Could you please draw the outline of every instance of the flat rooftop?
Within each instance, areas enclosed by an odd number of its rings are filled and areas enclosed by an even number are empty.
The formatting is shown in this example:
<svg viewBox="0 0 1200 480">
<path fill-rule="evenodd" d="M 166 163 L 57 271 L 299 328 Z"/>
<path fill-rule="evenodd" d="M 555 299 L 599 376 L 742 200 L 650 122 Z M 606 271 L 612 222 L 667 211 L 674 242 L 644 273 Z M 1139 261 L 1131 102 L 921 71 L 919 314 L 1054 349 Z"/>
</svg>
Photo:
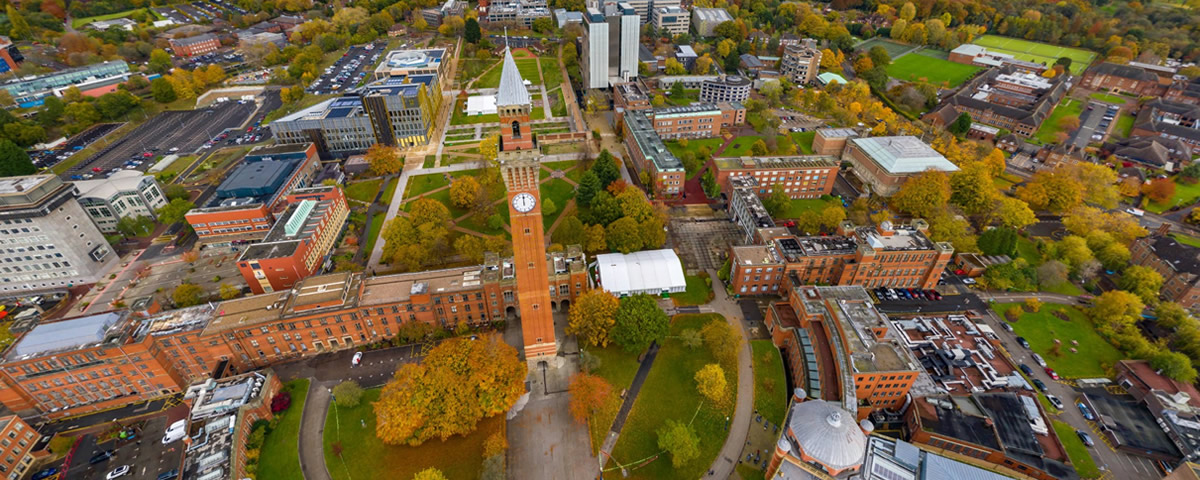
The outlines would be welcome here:
<svg viewBox="0 0 1200 480">
<path fill-rule="evenodd" d="M 247 328 L 266 322 L 274 321 L 280 318 L 281 311 L 289 296 L 289 292 L 274 292 L 265 294 L 224 301 L 219 304 L 218 311 L 215 318 L 204 328 L 203 335 L 211 335 L 234 329 Z"/>
<path fill-rule="evenodd" d="M 677 106 L 653 109 L 652 113 L 655 119 L 683 118 L 697 116 L 706 116 L 720 113 L 721 109 L 719 105 L 714 103 L 697 103 L 692 105 L 682 106 Z M 729 105 L 735 109 L 741 109 L 745 108 L 739 103 L 730 101 Z"/>
<path fill-rule="evenodd" d="M 624 115 L 625 121 L 634 138 L 634 142 L 645 158 L 653 162 L 656 170 L 660 172 L 669 171 L 683 171 L 683 163 L 668 150 L 643 111 L 626 111 Z"/>
<path fill-rule="evenodd" d="M 138 339 L 143 338 L 147 335 L 156 336 L 173 334 L 178 332 L 204 329 L 217 313 L 217 307 L 209 303 L 196 306 L 168 311 L 140 321 L 135 334 Z"/>
<path fill-rule="evenodd" d="M 477 290 L 482 281 L 483 268 L 477 266 L 372 277 L 364 281 L 364 287 L 359 304 L 365 306 L 406 301 L 414 295 L 429 294 L 437 296 L 467 290 Z"/>
<path fill-rule="evenodd" d="M 895 347 L 890 343 L 877 341 L 868 329 L 887 324 L 887 317 L 876 310 L 873 301 L 864 288 L 860 286 L 833 286 L 823 287 L 801 286 L 794 289 L 795 294 L 801 295 L 805 308 L 809 313 L 820 314 L 833 321 L 837 321 L 846 336 L 844 344 L 850 348 L 848 353 L 853 361 L 856 372 L 919 370 L 918 363 L 909 350 Z M 891 334 L 883 340 L 894 340 Z"/>
<path fill-rule="evenodd" d="M 797 261 L 803 257 L 848 255 L 856 251 L 858 247 L 854 237 L 839 236 L 795 237 L 789 236 L 775 239 L 773 242 L 781 254 L 790 261 Z"/>
<path fill-rule="evenodd" d="M 0 195 L 4 194 L 21 193 L 26 192 L 53 178 L 53 175 L 30 175 L 32 176 L 14 177 L 0 178 Z"/>
<path fill-rule="evenodd" d="M 959 168 L 915 136 L 892 136 L 886 137 L 855 138 L 848 140 L 859 148 L 876 163 L 891 174 L 907 174 L 918 173 L 931 169 L 949 172 L 956 172 Z"/>
<path fill-rule="evenodd" d="M 748 245 L 744 246 L 732 246 L 733 256 L 736 260 L 736 266 L 775 265 L 783 263 L 783 261 L 777 253 L 774 245 Z"/>
<path fill-rule="evenodd" d="M 1099 423 L 1110 428 L 1117 441 L 1118 446 L 1176 456 L 1181 456 L 1179 451 L 1171 440 L 1157 423 L 1155 417 L 1145 405 L 1136 401 L 1133 397 L 1112 395 L 1102 388 L 1088 388 L 1083 390 L 1085 400 L 1095 411 Z"/>
<path fill-rule="evenodd" d="M 799 155 L 797 156 L 762 157 L 724 157 L 714 158 L 713 162 L 722 170 L 747 169 L 757 170 L 764 169 L 801 169 L 824 168 L 836 168 L 841 164 L 836 157 L 817 155 Z"/>
<path fill-rule="evenodd" d="M 16 361 L 52 353 L 82 349 L 100 344 L 110 337 L 109 333 L 125 318 L 124 312 L 109 312 L 99 314 L 37 325 L 23 336 L 10 348 L 5 357 L 6 361 Z"/>
<path fill-rule="evenodd" d="M 349 301 L 353 301 L 357 291 L 359 276 L 351 272 L 340 272 L 321 275 L 311 276 L 300 281 L 292 290 L 293 294 L 287 306 L 288 313 L 307 310 L 311 307 L 336 302 L 341 305 Z"/>
<path fill-rule="evenodd" d="M 914 250 L 931 250 L 936 244 L 914 226 L 898 226 L 892 225 L 886 221 L 880 228 L 893 234 L 889 235 L 881 234 L 876 227 L 859 227 L 854 230 L 860 242 L 865 243 L 877 250 L 891 251 Z"/>
</svg>

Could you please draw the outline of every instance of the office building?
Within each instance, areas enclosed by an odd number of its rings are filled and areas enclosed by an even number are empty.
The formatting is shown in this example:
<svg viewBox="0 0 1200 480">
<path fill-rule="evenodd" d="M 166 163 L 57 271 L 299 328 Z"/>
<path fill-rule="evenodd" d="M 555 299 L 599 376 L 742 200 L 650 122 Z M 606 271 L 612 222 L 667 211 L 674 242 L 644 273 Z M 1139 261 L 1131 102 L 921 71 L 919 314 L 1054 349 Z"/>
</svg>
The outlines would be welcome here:
<svg viewBox="0 0 1200 480">
<path fill-rule="evenodd" d="M 51 174 L 0 178 L 0 294 L 64 288 L 94 282 L 116 264 L 117 256 L 111 249 L 103 234 L 90 219 L 78 201 L 75 187 Z"/>
<path fill-rule="evenodd" d="M 709 166 L 718 184 L 726 191 L 731 188 L 729 180 L 739 177 L 754 177 L 759 186 L 754 192 L 760 197 L 769 195 L 775 185 L 779 184 L 791 199 L 811 199 L 830 194 L 837 177 L 840 163 L 836 157 L 819 155 L 799 155 L 795 156 L 761 157 L 715 157 L 710 161 Z"/>
<path fill-rule="evenodd" d="M 963 113 L 968 113 L 974 122 L 1009 130 L 1018 136 L 1027 138 L 1033 135 L 1050 115 L 1066 94 L 1069 86 L 1069 75 L 1060 75 L 1053 78 L 1046 78 L 1010 65 L 993 68 L 979 74 L 941 102 L 934 110 L 924 116 L 924 120 L 939 128 L 949 125 Z"/>
<path fill-rule="evenodd" d="M 458 0 L 447 0 L 438 6 L 421 10 L 421 14 L 429 26 L 434 27 L 440 26 L 445 18 L 453 16 L 462 17 L 466 6 L 466 2 Z"/>
<path fill-rule="evenodd" d="M 524 28 L 531 28 L 533 21 L 538 18 L 548 18 L 552 15 L 546 0 L 510 0 L 512 1 L 490 2 L 486 5 L 480 5 L 480 9 L 486 11 L 486 15 L 481 16 L 484 21 L 495 23 L 511 23 Z"/>
<path fill-rule="evenodd" d="M 1155 99 L 1143 104 L 1136 117 L 1131 135 L 1135 136 L 1160 137 L 1170 140 L 1176 140 L 1186 143 L 1194 149 L 1200 149 L 1200 104 L 1188 103 L 1178 103 L 1159 99 Z"/>
<path fill-rule="evenodd" d="M 853 138 L 848 140 L 841 158 L 853 165 L 855 175 L 871 188 L 872 192 L 881 196 L 890 196 L 896 193 L 908 178 L 929 170 L 937 170 L 949 173 L 959 170 L 959 168 L 919 139 L 911 136 Z"/>
<path fill-rule="evenodd" d="M 583 13 L 575 11 L 568 11 L 564 8 L 554 9 L 553 14 L 559 28 L 564 28 L 568 25 L 574 24 L 583 25 Z"/>
<path fill-rule="evenodd" d="M 659 108 L 644 112 L 655 130 L 661 138 L 668 139 L 691 138 L 707 138 L 720 136 L 721 130 L 743 124 L 745 120 L 745 107 L 738 102 L 716 104 L 712 103 L 698 103 L 686 106 Z"/>
<path fill-rule="evenodd" d="M 237 262 L 239 270 L 254 293 L 258 294 L 288 289 L 301 280 L 330 266 L 330 254 L 346 223 L 349 211 L 341 188 L 337 186 L 319 186 L 294 190 L 287 197 L 287 209 L 278 216 L 279 220 L 260 242 L 251 245 L 243 251 Z"/>
<path fill-rule="evenodd" d="M 638 76 L 638 50 L 640 34 L 640 20 L 638 14 L 630 4 L 624 2 L 617 4 L 610 3 L 597 7 L 589 7 L 584 14 L 584 34 L 580 39 L 580 57 L 582 73 L 583 87 L 587 89 L 605 89 L 616 83 L 627 82 Z"/>
<path fill-rule="evenodd" d="M 23 478 L 31 471 L 36 459 L 50 455 L 44 450 L 33 452 L 34 446 L 42 439 L 38 431 L 16 415 L 0 416 L 0 476 L 7 479 L 16 480 Z"/>
<path fill-rule="evenodd" d="M 45 97 L 53 95 L 61 97 L 63 91 L 74 85 L 85 92 L 97 83 L 112 82 L 122 83 L 128 80 L 130 73 L 128 64 L 120 60 L 116 60 L 63 70 L 48 74 L 11 80 L 3 84 L 3 88 L 13 97 L 17 105 L 26 108 L 41 105 Z"/>
<path fill-rule="evenodd" d="M 331 99 L 273 122 L 272 126 L 278 142 L 290 144 L 315 143 L 322 158 L 343 157 L 363 152 L 376 143 L 403 148 L 427 144 L 433 128 L 436 114 L 442 103 L 440 83 L 434 75 L 415 75 L 402 78 L 392 77 L 367 86 L 360 93 Z"/>
<path fill-rule="evenodd" d="M 202 55 L 216 51 L 221 47 L 220 41 L 216 35 L 209 33 L 205 33 L 200 35 L 182 38 L 173 38 L 168 41 L 173 51 L 176 56 L 187 57 Z"/>
<path fill-rule="evenodd" d="M 699 57 L 693 48 L 689 45 L 676 45 L 674 53 L 675 58 L 683 65 L 686 70 L 691 71 L 693 68 L 696 61 Z M 698 80 L 696 86 L 691 88 L 698 88 L 699 82 Z M 660 86 L 662 84 L 660 78 Z"/>
<path fill-rule="evenodd" d="M 693 7 L 691 22 L 698 37 L 711 37 L 715 35 L 714 31 L 717 26 L 726 21 L 733 21 L 732 17 L 724 8 L 705 8 Z"/>
<path fill-rule="evenodd" d="M 15 44 L 13 44 L 10 38 L 5 36 L 0 36 L 0 73 L 18 70 L 20 63 L 24 61 L 24 57 L 20 52 Z"/>
<path fill-rule="evenodd" d="M 677 5 L 669 6 L 656 6 L 650 9 L 650 24 L 653 26 L 660 36 L 670 36 L 672 37 L 688 33 L 690 25 L 690 15 L 688 11 Z"/>
<path fill-rule="evenodd" d="M 822 53 L 817 47 L 813 39 L 804 39 L 801 43 L 784 46 L 784 53 L 781 61 L 780 74 L 797 85 L 808 85 L 813 83 L 818 76 Z"/>
<path fill-rule="evenodd" d="M 776 225 L 763 204 L 758 192 L 764 190 L 762 185 L 753 176 L 730 177 L 723 187 L 723 191 L 728 198 L 728 212 L 731 221 L 740 227 L 744 235 L 743 243 L 753 243 L 756 233 L 763 229 L 774 229 Z"/>
<path fill-rule="evenodd" d="M 286 197 L 292 190 L 311 186 L 319 171 L 319 161 L 315 145 L 310 143 L 301 145 L 278 145 L 257 147 L 249 152 L 242 162 L 217 187 L 207 205 L 190 210 L 185 216 L 202 243 L 220 243 L 238 240 L 250 240 L 261 239 L 273 225 L 276 213 L 281 212 L 286 204 Z"/>
<path fill-rule="evenodd" d="M 712 103 L 745 102 L 750 96 L 752 82 L 747 78 L 735 75 L 722 75 L 715 79 L 702 81 L 699 97 L 699 101 Z"/>
<path fill-rule="evenodd" d="M 412 50 L 394 50 L 386 53 L 384 58 L 375 69 L 373 73 L 373 80 L 382 80 L 397 77 L 403 78 L 421 75 L 433 75 L 440 79 L 443 75 L 445 66 L 444 62 L 446 51 L 443 47 L 438 49 Z"/>
<path fill-rule="evenodd" d="M 117 224 L 121 218 L 133 218 L 144 216 L 153 219 L 157 218 L 157 210 L 167 204 L 167 198 L 153 175 L 145 175 L 135 170 L 121 170 L 104 179 L 85 180 L 74 182 L 78 193 L 78 201 L 102 233 L 110 234 L 117 232 Z"/>
<path fill-rule="evenodd" d="M 623 115 L 624 140 L 630 152 L 631 165 L 639 176 L 644 171 L 651 178 L 651 185 L 643 186 L 657 198 L 678 196 L 683 191 L 684 175 L 683 163 L 668 150 L 645 112 L 640 110 L 628 110 Z"/>
</svg>

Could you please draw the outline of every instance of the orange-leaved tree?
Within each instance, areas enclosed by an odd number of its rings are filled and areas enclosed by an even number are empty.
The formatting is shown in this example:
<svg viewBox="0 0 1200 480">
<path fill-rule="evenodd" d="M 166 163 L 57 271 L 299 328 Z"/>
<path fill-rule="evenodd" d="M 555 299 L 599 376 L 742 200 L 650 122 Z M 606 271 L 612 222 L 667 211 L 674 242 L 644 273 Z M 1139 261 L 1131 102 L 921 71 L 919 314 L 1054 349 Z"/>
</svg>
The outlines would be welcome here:
<svg viewBox="0 0 1200 480">
<path fill-rule="evenodd" d="M 586 373 L 578 373 L 572 377 L 568 387 L 569 397 L 569 410 L 573 418 L 581 423 L 586 423 L 595 412 L 604 407 L 612 394 L 612 387 L 604 378 Z"/>
</svg>

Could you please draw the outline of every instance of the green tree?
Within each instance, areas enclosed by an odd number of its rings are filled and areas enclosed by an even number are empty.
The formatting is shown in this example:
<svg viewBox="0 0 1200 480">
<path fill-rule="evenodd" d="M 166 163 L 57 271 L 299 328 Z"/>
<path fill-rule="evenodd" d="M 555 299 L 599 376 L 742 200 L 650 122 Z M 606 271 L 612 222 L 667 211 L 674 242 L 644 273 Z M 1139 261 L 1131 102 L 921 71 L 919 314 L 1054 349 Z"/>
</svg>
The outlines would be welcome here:
<svg viewBox="0 0 1200 480">
<path fill-rule="evenodd" d="M 1017 257 L 1017 234 L 1016 230 L 1009 228 L 993 228 L 980 235 L 977 244 L 983 254 L 988 255 L 1007 255 L 1011 257 Z"/>
<path fill-rule="evenodd" d="M 169 103 L 175 101 L 177 98 L 177 94 L 173 85 L 165 77 L 159 77 L 151 82 L 151 93 L 156 102 L 163 103 Z"/>
<path fill-rule="evenodd" d="M 610 333 L 611 340 L 629 352 L 636 353 L 643 351 L 653 342 L 660 341 L 665 338 L 669 331 L 669 318 L 658 306 L 654 298 L 645 294 L 638 294 L 620 299 L 620 304 L 615 315 L 615 321 Z"/>
<path fill-rule="evenodd" d="M 164 187 L 163 192 L 165 196 L 168 200 L 181 199 L 190 199 L 190 192 L 185 187 L 178 185 L 172 184 Z"/>
<path fill-rule="evenodd" d="M 465 22 L 464 35 L 464 39 L 469 43 L 477 45 L 482 37 L 480 26 L 477 20 L 473 18 L 467 18 Z"/>
<path fill-rule="evenodd" d="M 177 223 L 182 223 L 187 224 L 185 216 L 189 211 L 195 207 L 193 202 L 183 199 L 176 198 L 172 200 L 166 205 L 162 207 L 156 212 L 158 217 L 159 222 L 165 225 L 171 225 Z"/>
<path fill-rule="evenodd" d="M 768 149 L 764 140 L 760 139 L 752 143 L 750 150 L 752 156 L 763 156 L 768 153 Z"/>
<path fill-rule="evenodd" d="M 792 199 L 786 192 L 782 184 L 776 183 L 771 186 L 770 194 L 762 198 L 762 203 L 768 213 L 773 217 L 779 217 L 788 211 Z"/>
<path fill-rule="evenodd" d="M 607 188 L 609 184 L 621 178 L 620 171 L 611 153 L 604 149 L 597 157 L 590 170 L 595 174 L 600 181 L 601 188 Z"/>
<path fill-rule="evenodd" d="M 740 333 L 734 330 L 727 321 L 719 319 L 708 322 L 702 329 L 700 333 L 703 339 L 703 343 L 718 362 L 730 368 L 736 368 L 738 351 L 742 342 Z"/>
<path fill-rule="evenodd" d="M 568 216 L 562 220 L 558 227 L 553 233 L 553 241 L 566 246 L 575 245 L 582 245 L 585 241 L 586 231 L 586 227 L 580 219 L 575 214 L 568 214 Z"/>
<path fill-rule="evenodd" d="M 945 127 L 947 131 L 960 138 L 968 132 L 972 123 L 972 119 L 968 112 L 963 112 L 956 118 L 954 122 Z"/>
<path fill-rule="evenodd" d="M 542 216 L 548 217 L 553 215 L 558 212 L 558 207 L 551 198 L 547 198 L 542 201 Z"/>
<path fill-rule="evenodd" d="M 936 212 L 944 209 L 951 196 L 951 190 L 948 177 L 944 172 L 933 170 L 927 170 L 907 180 L 892 198 L 891 205 L 900 210 L 918 217 L 930 217 Z"/>
<path fill-rule="evenodd" d="M 117 221 L 116 230 L 127 237 L 134 237 L 147 235 L 152 232 L 155 224 L 152 218 L 140 215 L 135 217 L 131 216 L 122 217 Z"/>
<path fill-rule="evenodd" d="M 628 217 L 622 217 L 608 225 L 605 231 L 605 237 L 607 241 L 608 248 L 613 251 L 624 253 L 629 253 L 643 249 L 644 241 L 642 237 L 638 222 L 632 218 Z"/>
<path fill-rule="evenodd" d="M 668 419 L 663 427 L 657 431 L 658 439 L 658 447 L 670 453 L 673 466 L 677 469 L 686 465 L 699 456 L 699 439 L 691 426 L 682 422 L 672 419 Z"/>
<path fill-rule="evenodd" d="M 619 301 L 610 293 L 601 289 L 592 289 L 579 296 L 571 306 L 568 315 L 568 325 L 566 329 L 567 334 L 576 335 L 581 342 L 594 346 L 606 347 L 610 340 L 610 333 L 616 321 L 616 314 L 619 308 Z"/>
<path fill-rule="evenodd" d="M 592 200 L 596 194 L 604 188 L 598 176 L 593 170 L 589 170 L 582 175 L 576 193 L 576 202 L 583 206 L 587 206 L 591 205 Z"/>
<path fill-rule="evenodd" d="M 701 186 L 706 195 L 710 198 L 715 198 L 719 196 L 721 192 L 720 190 L 720 186 L 711 170 L 707 170 L 701 178 Z"/>
<path fill-rule="evenodd" d="M 554 21 L 549 17 L 539 17 L 533 21 L 532 28 L 535 32 L 544 33 L 550 33 L 554 31 L 555 27 Z"/>
<path fill-rule="evenodd" d="M 1155 270 L 1149 267 L 1134 265 L 1125 269 L 1118 282 L 1118 287 L 1133 293 L 1139 297 L 1146 305 L 1155 305 L 1158 301 L 1158 295 L 1164 281 L 1163 277 Z"/>
<path fill-rule="evenodd" d="M 1181 382 L 1190 384 L 1197 378 L 1197 371 L 1193 366 L 1190 358 L 1182 353 L 1163 350 L 1159 352 L 1149 359 L 1152 368 L 1162 371 L 1163 374 L 1173 379 Z"/>
<path fill-rule="evenodd" d="M 155 49 L 150 52 L 148 64 L 148 68 L 153 72 L 158 73 L 165 73 L 173 67 L 170 54 L 161 49 Z"/>
<path fill-rule="evenodd" d="M 0 139 L 0 177 L 5 177 L 25 175 L 30 175 L 37 172 L 37 167 L 33 164 L 25 150 L 10 140 L 6 139 Z"/>
<path fill-rule="evenodd" d="M 6 5 L 6 13 L 11 27 L 9 33 L 13 39 L 27 39 L 32 38 L 32 32 L 29 24 L 25 17 L 11 4 Z"/>
<path fill-rule="evenodd" d="M 358 406 L 364 393 L 363 389 L 355 380 L 346 380 L 333 387 L 332 394 L 338 406 L 344 408 L 352 408 Z"/>
<path fill-rule="evenodd" d="M 189 283 L 184 283 L 179 285 L 173 290 L 172 297 L 176 307 L 181 308 L 197 305 L 203 303 L 205 293 L 203 289 L 197 285 Z"/>
</svg>

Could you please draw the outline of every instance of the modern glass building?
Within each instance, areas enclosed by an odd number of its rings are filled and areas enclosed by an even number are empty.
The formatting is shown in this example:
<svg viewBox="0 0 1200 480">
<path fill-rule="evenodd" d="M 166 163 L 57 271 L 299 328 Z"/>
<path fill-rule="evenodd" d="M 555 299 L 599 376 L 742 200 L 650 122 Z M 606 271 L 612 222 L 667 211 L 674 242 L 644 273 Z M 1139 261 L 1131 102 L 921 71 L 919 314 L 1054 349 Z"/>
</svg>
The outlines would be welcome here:
<svg viewBox="0 0 1200 480">
<path fill-rule="evenodd" d="M 16 79 L 3 84 L 3 88 L 12 96 L 18 105 L 25 107 L 41 105 L 45 97 L 53 95 L 55 89 L 94 82 L 98 80 L 116 77 L 128 77 L 130 71 L 127 62 L 116 60 L 64 70 L 45 75 Z"/>
</svg>

